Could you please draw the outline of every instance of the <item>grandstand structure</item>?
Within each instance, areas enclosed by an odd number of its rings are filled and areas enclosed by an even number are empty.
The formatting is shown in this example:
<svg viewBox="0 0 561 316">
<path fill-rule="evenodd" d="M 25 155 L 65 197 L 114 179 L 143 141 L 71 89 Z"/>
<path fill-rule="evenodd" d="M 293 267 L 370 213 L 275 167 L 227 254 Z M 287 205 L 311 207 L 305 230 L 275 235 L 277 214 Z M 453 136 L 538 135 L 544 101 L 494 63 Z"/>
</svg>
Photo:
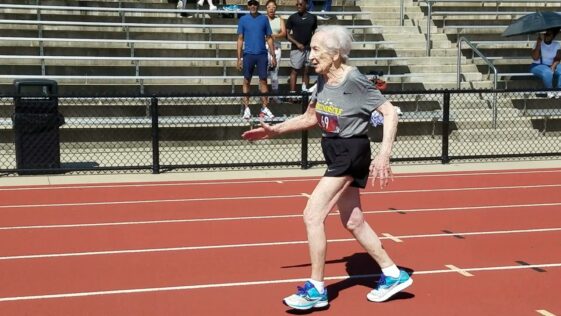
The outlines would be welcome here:
<svg viewBox="0 0 561 316">
<path fill-rule="evenodd" d="M 100 86 L 104 92 L 170 93 L 188 90 L 192 92 L 200 91 L 227 92 L 239 91 L 241 75 L 235 68 L 235 49 L 237 14 L 227 17 L 224 11 L 197 10 L 194 4 L 189 4 L 186 11 L 191 17 L 181 17 L 173 4 L 166 0 L 121 1 L 107 0 L 81 1 L 76 0 L 26 1 L 7 0 L 0 4 L 1 15 L 0 62 L 0 92 L 9 91 L 12 79 L 28 76 L 46 76 L 60 82 L 61 92 L 69 91 L 90 93 Z M 399 0 L 379 1 L 373 0 L 351 1 L 335 1 L 330 20 L 319 23 L 336 23 L 350 26 L 356 39 L 350 60 L 365 73 L 384 71 L 391 90 L 419 90 L 457 87 L 458 67 L 457 44 L 461 35 L 467 38 L 497 67 L 500 87 L 509 86 L 507 82 L 513 79 L 524 79 L 524 88 L 527 81 L 536 81 L 518 74 L 528 73 L 529 53 L 535 39 L 528 36 L 504 38 L 499 34 L 515 19 L 536 10 L 561 10 L 561 2 L 540 0 L 520 1 Z M 462 47 L 460 60 L 462 72 L 461 88 L 493 88 L 493 82 L 486 63 L 468 47 Z M 289 71 L 288 62 L 289 43 L 284 41 L 280 75 L 284 90 Z M 279 13 L 286 17 L 295 10 L 291 1 L 280 1 Z M 516 88 L 516 82 L 509 85 Z"/>
<path fill-rule="evenodd" d="M 185 10 L 179 11 L 172 0 L 5 0 L 0 5 L 0 95 L 13 96 L 13 81 L 17 79 L 40 78 L 57 80 L 60 95 L 87 97 L 61 99 L 58 104 L 67 121 L 61 129 L 61 139 L 70 147 L 116 148 L 118 142 L 128 142 L 125 147 L 138 148 L 149 160 L 152 96 L 158 96 L 160 135 L 165 147 L 190 146 L 221 151 L 223 156 L 231 155 L 242 131 L 259 122 L 241 120 L 240 109 L 242 75 L 236 68 L 236 31 L 238 18 L 246 8 L 242 0 L 227 1 L 240 4 L 240 12 L 224 11 L 220 2 L 216 11 L 202 10 L 189 0 Z M 445 118 L 443 94 L 430 91 L 448 89 L 468 89 L 539 88 L 541 83 L 528 74 L 530 51 L 535 41 L 534 36 L 502 37 L 501 33 L 514 20 L 528 13 L 543 10 L 561 11 L 561 1 L 531 0 L 334 0 L 330 19 L 318 23 L 347 25 L 355 39 L 349 62 L 366 74 L 382 71 L 388 84 L 387 98 L 404 111 L 398 133 L 397 156 L 414 160 L 420 147 L 428 149 L 430 157 L 438 157 L 444 133 L 458 143 L 456 156 L 470 156 L 469 151 L 490 140 L 509 154 L 517 154 L 509 146 L 517 142 L 535 143 L 548 139 L 546 146 L 551 146 L 551 136 L 559 135 L 561 114 L 555 99 L 545 102 L 531 93 L 508 94 L 488 93 L 465 95 L 458 93 L 451 97 L 450 111 Z M 300 94 L 271 107 L 276 116 L 275 123 L 302 112 L 305 107 Z M 280 91 L 288 94 L 289 42 L 283 41 L 280 69 Z M 11 143 L 11 108 L 3 105 L 0 109 L 0 141 Z M 295 11 L 294 1 L 277 0 L 279 14 L 286 17 Z M 201 144 L 202 140 L 231 142 L 221 149 Z M 259 98 L 254 97 L 251 106 L 254 114 L 260 109 Z M 240 161 L 251 161 L 251 150 L 247 152 L 238 157 Z M 139 96 L 134 99 L 114 99 L 115 95 Z M 488 148 L 482 155 L 493 155 L 494 151 Z M 196 159 L 182 164 L 196 165 Z M 381 139 L 377 130 L 371 137 Z M 6 97 L 0 105 L 10 102 Z M 253 92 L 257 91 L 255 78 Z"/>
</svg>

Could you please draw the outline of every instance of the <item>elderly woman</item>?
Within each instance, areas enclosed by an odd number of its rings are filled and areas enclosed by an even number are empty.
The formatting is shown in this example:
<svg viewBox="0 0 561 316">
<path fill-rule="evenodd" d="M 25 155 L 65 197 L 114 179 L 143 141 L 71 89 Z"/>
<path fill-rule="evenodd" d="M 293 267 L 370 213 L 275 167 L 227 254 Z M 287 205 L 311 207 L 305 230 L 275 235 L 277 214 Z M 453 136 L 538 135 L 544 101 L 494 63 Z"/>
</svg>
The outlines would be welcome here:
<svg viewBox="0 0 561 316">
<path fill-rule="evenodd" d="M 371 82 L 354 67 L 347 65 L 353 37 L 346 28 L 336 25 L 319 27 L 311 42 L 310 64 L 318 74 L 318 85 L 312 96 L 306 112 L 301 115 L 274 126 L 262 123 L 261 127 L 245 132 L 242 137 L 248 140 L 255 140 L 271 138 L 284 133 L 308 129 L 317 125 L 321 128 L 323 137 L 321 143 L 327 166 L 327 170 L 314 190 L 304 211 L 304 220 L 307 232 L 311 264 L 311 277 L 302 287 L 298 287 L 298 292 L 284 299 L 285 304 L 296 309 L 322 308 L 328 305 L 328 298 L 323 281 L 327 242 L 324 227 L 324 221 L 333 207 L 337 206 L 343 224 L 380 266 L 383 272 L 376 287 L 366 295 L 368 300 L 378 302 L 384 301 L 413 283 L 408 274 L 397 267 L 382 246 L 380 239 L 365 220 L 362 211 L 359 193 L 359 188 L 365 188 L 370 171 L 375 181 L 378 177 L 381 189 L 385 187 L 392 175 L 389 161 L 397 128 L 397 115 L 393 106 L 373 87 Z M 379 154 L 371 161 L 370 143 L 367 134 L 370 117 L 373 111 L 378 111 L 384 118 L 383 140 Z"/>
</svg>

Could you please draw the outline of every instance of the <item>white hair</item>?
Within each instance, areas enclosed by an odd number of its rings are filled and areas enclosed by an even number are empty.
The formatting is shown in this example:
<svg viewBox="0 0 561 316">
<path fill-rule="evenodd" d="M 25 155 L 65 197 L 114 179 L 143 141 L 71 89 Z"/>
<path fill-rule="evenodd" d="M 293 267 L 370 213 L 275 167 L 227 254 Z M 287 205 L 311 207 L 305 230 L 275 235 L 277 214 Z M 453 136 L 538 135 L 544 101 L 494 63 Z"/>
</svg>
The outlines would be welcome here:
<svg viewBox="0 0 561 316">
<path fill-rule="evenodd" d="M 353 38 L 351 33 L 346 27 L 339 25 L 321 25 L 314 34 L 322 33 L 326 33 L 326 35 L 323 42 L 324 46 L 329 53 L 333 55 L 339 54 L 343 62 L 346 63 L 349 57 L 352 45 Z"/>
</svg>

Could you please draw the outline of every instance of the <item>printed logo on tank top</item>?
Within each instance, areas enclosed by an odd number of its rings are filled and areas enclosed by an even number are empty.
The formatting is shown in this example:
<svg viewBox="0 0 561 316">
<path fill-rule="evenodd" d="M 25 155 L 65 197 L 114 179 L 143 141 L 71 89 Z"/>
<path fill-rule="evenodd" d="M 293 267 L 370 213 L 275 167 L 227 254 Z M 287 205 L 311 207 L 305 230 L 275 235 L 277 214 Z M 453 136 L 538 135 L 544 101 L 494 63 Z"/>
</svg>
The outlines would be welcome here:
<svg viewBox="0 0 561 316">
<path fill-rule="evenodd" d="M 315 108 L 319 126 L 324 131 L 330 133 L 339 133 L 340 131 L 339 119 L 343 111 L 342 109 L 334 105 L 330 101 L 324 102 L 317 101 Z"/>
</svg>

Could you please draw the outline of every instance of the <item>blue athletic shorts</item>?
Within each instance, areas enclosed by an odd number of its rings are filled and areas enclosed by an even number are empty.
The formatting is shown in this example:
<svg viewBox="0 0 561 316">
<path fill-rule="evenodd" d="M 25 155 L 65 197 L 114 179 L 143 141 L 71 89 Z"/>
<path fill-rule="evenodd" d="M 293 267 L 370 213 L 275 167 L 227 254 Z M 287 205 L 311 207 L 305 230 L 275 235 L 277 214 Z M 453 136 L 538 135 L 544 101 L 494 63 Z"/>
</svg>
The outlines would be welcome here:
<svg viewBox="0 0 561 316">
<path fill-rule="evenodd" d="M 268 54 L 267 53 L 258 55 L 248 54 L 243 54 L 243 75 L 246 80 L 251 80 L 255 68 L 257 65 L 258 75 L 260 80 L 267 80 L 268 66 Z"/>
<path fill-rule="evenodd" d="M 323 152 L 327 165 L 327 169 L 324 176 L 331 177 L 351 176 L 353 178 L 352 187 L 365 188 L 366 186 L 369 174 L 369 168 L 371 161 L 370 139 L 365 135 L 348 138 L 330 138 L 326 137 L 322 138 L 321 143 Z"/>
</svg>

